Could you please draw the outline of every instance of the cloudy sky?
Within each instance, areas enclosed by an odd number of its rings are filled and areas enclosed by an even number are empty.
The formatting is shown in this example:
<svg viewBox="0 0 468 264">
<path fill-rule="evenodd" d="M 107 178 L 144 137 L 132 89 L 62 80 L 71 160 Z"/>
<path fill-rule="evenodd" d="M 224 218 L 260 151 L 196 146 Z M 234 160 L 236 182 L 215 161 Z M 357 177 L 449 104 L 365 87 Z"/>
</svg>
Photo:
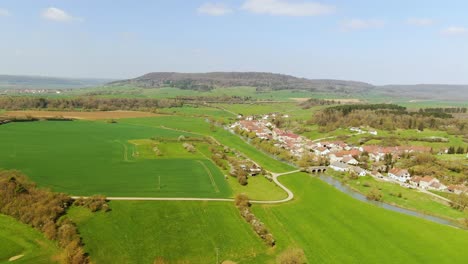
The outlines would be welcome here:
<svg viewBox="0 0 468 264">
<path fill-rule="evenodd" d="M 72 77 L 92 77 L 125 78 L 138 76 L 151 71 L 205 72 L 210 71 L 262 71 L 282 73 L 311 78 L 328 78 L 367 81 L 376 84 L 403 83 L 468 83 L 468 2 L 464 0 L 437 1 L 433 0 L 394 0 L 390 1 L 356 0 L 157 0 L 0 0 L 0 74 L 21 74 Z"/>
</svg>

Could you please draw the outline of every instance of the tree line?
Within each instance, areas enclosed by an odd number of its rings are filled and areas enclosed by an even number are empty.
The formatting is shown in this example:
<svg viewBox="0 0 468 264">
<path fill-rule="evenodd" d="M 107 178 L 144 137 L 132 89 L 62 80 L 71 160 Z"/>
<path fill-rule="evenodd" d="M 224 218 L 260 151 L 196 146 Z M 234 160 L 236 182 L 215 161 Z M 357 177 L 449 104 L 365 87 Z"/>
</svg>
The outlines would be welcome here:
<svg viewBox="0 0 468 264">
<path fill-rule="evenodd" d="M 145 110 L 157 108 L 182 107 L 184 103 L 182 100 L 172 99 L 159 99 L 137 98 L 105 98 L 87 97 L 65 98 L 51 98 L 23 97 L 19 96 L 17 97 L 0 97 L 0 109 L 14 110 L 35 109 L 66 110 L 74 110 L 78 109 L 85 110 L 97 110 L 101 111 L 122 110 Z"/>
<path fill-rule="evenodd" d="M 331 131 L 339 128 L 350 127 L 369 126 L 378 129 L 386 130 L 405 129 L 417 129 L 421 131 L 427 128 L 445 130 L 452 134 L 466 135 L 468 131 L 467 121 L 461 119 L 436 117 L 427 113 L 412 112 L 402 111 L 400 107 L 396 108 L 400 110 L 396 111 L 387 111 L 376 108 L 367 109 L 359 107 L 354 109 L 352 105 L 344 108 L 333 107 L 317 112 L 309 122 L 318 124 L 321 131 Z"/>
<path fill-rule="evenodd" d="M 445 113 L 467 113 L 467 108 L 465 107 L 452 107 L 450 108 L 423 108 L 418 111 L 421 112 L 425 112 L 432 113 L 436 112 Z"/>
<path fill-rule="evenodd" d="M 41 231 L 49 239 L 57 241 L 58 245 L 63 249 L 65 262 L 73 264 L 86 264 L 91 262 L 83 248 L 83 243 L 76 226 L 70 219 L 66 217 L 66 210 L 75 202 L 69 196 L 61 193 L 56 193 L 43 189 L 38 188 L 35 184 L 31 182 L 22 174 L 16 171 L 0 171 L 0 213 L 11 216 L 21 222 Z M 94 211 L 102 210 L 109 211 L 106 201 L 104 197 L 96 197 L 88 200 L 78 200 L 75 204 L 79 206 L 84 206 Z"/>
</svg>

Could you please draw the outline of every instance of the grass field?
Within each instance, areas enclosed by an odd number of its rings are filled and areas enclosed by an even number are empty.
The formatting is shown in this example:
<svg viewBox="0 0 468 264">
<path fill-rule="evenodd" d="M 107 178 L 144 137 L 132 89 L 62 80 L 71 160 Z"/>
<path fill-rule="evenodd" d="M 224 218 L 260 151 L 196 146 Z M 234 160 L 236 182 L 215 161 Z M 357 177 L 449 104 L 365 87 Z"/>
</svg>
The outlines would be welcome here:
<svg viewBox="0 0 468 264">
<path fill-rule="evenodd" d="M 8 216 L 0 215 L 0 263 L 33 263 L 41 264 L 56 263 L 58 259 L 59 250 L 55 244 L 44 237 L 41 233 L 30 227 L 19 222 Z M 13 262 L 7 261 L 12 257 L 18 256 L 21 255 L 25 255 Z"/>
<path fill-rule="evenodd" d="M 98 213 L 92 214 L 89 210 L 82 208 L 73 208 L 69 211 L 69 215 L 78 225 L 86 247 L 94 263 L 153 263 L 157 256 L 162 256 L 169 263 L 216 263 L 217 250 L 219 255 L 219 260 L 233 260 L 242 263 L 250 263 L 256 256 L 265 254 L 267 248 L 252 230 L 250 226 L 241 218 L 237 210 L 232 203 L 208 202 L 142 202 L 114 201 L 110 203 L 112 211 L 107 213 Z"/>
<path fill-rule="evenodd" d="M 292 203 L 280 205 L 254 205 L 254 213 L 265 222 L 269 229 L 276 236 L 279 252 L 285 247 L 291 245 L 303 248 L 310 263 L 466 263 L 468 259 L 468 252 L 466 248 L 468 244 L 468 232 L 397 213 L 355 200 L 316 178 L 306 174 L 299 173 L 282 177 L 282 182 L 294 191 L 296 199 Z"/>
<path fill-rule="evenodd" d="M 41 186 L 51 187 L 55 191 L 64 192 L 75 195 L 82 195 L 103 194 L 108 196 L 203 197 L 231 197 L 231 191 L 219 169 L 209 160 L 201 156 L 190 157 L 186 156 L 178 157 L 174 155 L 165 159 L 140 159 L 134 157 L 135 146 L 127 141 L 134 139 L 143 139 L 155 136 L 159 137 L 176 138 L 180 135 L 191 136 L 197 136 L 192 134 L 152 127 L 139 126 L 119 123 L 115 124 L 109 124 L 101 122 L 76 121 L 72 122 L 56 121 L 44 121 L 40 122 L 12 123 L 0 127 L 0 167 L 7 169 L 20 169 Z"/>
<path fill-rule="evenodd" d="M 383 202 L 397 205 L 398 206 L 414 210 L 427 214 L 433 215 L 445 218 L 449 218 L 455 221 L 465 216 L 463 212 L 453 209 L 448 205 L 436 200 L 432 196 L 416 191 L 418 190 L 405 188 L 393 183 L 377 181 L 369 176 L 364 177 L 360 177 L 356 180 L 351 180 L 347 181 L 348 185 L 366 195 L 373 187 L 380 189 L 383 195 Z M 397 197 L 400 192 L 403 197 Z M 367 184 L 370 187 L 366 187 Z"/>
<path fill-rule="evenodd" d="M 263 168 L 276 172 L 284 172 L 294 170 L 292 167 L 276 160 L 268 155 L 261 152 L 252 146 L 243 141 L 240 137 L 229 132 L 218 126 L 215 131 L 210 130 L 209 124 L 202 118 L 187 117 L 181 116 L 160 116 L 162 117 L 148 118 L 140 118 L 124 119 L 119 122 L 149 128 L 159 128 L 163 127 L 173 129 L 176 131 L 185 131 L 189 133 L 195 133 L 202 136 L 211 136 L 222 144 L 237 150 L 259 163 Z"/>
<path fill-rule="evenodd" d="M 82 111 L 40 111 L 29 110 L 25 111 L 8 111 L 1 114 L 6 116 L 17 117 L 26 117 L 28 116 L 40 118 L 46 118 L 61 117 L 77 119 L 93 120 L 108 119 L 132 118 L 137 117 L 148 117 L 157 116 L 159 115 L 147 112 L 131 111 L 94 111 L 90 112 Z"/>
</svg>

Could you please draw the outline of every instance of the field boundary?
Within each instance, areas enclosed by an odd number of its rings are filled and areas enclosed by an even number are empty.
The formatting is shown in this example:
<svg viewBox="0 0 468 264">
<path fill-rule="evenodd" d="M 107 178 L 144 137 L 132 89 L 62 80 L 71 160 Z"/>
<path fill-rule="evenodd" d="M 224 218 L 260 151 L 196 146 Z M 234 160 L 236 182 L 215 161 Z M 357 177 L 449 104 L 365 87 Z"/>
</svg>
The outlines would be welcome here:
<svg viewBox="0 0 468 264">
<path fill-rule="evenodd" d="M 179 197 L 106 197 L 107 200 L 112 201 L 207 201 L 230 202 L 236 201 L 232 198 L 201 198 Z M 287 198 L 279 200 L 250 200 L 249 203 L 260 204 L 274 204 L 285 203 L 290 201 L 295 197 L 292 191 L 278 181 L 278 177 L 299 172 L 299 170 L 295 170 L 290 172 L 280 173 L 272 173 L 273 177 L 273 181 L 288 194 Z M 82 198 L 85 199 L 89 198 L 89 196 L 71 196 L 72 199 L 78 199 Z"/>
<path fill-rule="evenodd" d="M 203 168 L 204 168 L 208 175 L 210 179 L 212 185 L 216 193 L 219 193 L 220 192 L 218 187 L 211 172 L 207 166 L 202 161 L 198 160 L 197 159 L 198 164 L 199 162 Z"/>
</svg>

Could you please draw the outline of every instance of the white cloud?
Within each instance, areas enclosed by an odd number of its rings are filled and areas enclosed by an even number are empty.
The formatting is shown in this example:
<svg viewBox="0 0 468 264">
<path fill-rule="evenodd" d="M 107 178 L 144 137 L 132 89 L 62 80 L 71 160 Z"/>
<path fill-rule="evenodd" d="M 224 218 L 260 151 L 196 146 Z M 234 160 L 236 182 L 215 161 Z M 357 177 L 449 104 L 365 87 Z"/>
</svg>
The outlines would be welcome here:
<svg viewBox="0 0 468 264">
<path fill-rule="evenodd" d="M 409 18 L 407 21 L 407 22 L 409 25 L 418 26 L 429 26 L 434 24 L 435 22 L 434 20 L 426 18 Z"/>
<path fill-rule="evenodd" d="M 6 17 L 11 15 L 9 11 L 6 9 L 0 8 L 0 17 Z"/>
<path fill-rule="evenodd" d="M 447 35 L 463 35 L 468 34 L 468 28 L 464 27 L 456 26 L 451 26 L 441 31 L 442 34 Z"/>
<path fill-rule="evenodd" d="M 320 3 L 316 2 L 312 2 L 301 0 L 246 0 L 242 6 L 242 9 L 256 14 L 265 14 L 279 16 L 311 16 L 324 15 L 334 13 L 336 8 L 333 6 Z"/>
<path fill-rule="evenodd" d="M 225 15 L 232 12 L 232 10 L 224 4 L 220 3 L 205 3 L 196 9 L 199 14 L 202 14 L 214 16 L 220 16 Z"/>
<path fill-rule="evenodd" d="M 381 28 L 385 26 L 385 22 L 383 20 L 375 19 L 352 19 L 344 21 L 341 24 L 341 29 L 346 31 L 357 30 L 370 29 Z"/>
<path fill-rule="evenodd" d="M 44 19 L 59 22 L 63 22 L 76 21 L 76 20 L 80 21 L 83 19 L 75 17 L 74 17 L 65 11 L 58 8 L 53 7 L 49 7 L 49 8 L 44 9 L 41 14 L 41 17 Z"/>
</svg>

